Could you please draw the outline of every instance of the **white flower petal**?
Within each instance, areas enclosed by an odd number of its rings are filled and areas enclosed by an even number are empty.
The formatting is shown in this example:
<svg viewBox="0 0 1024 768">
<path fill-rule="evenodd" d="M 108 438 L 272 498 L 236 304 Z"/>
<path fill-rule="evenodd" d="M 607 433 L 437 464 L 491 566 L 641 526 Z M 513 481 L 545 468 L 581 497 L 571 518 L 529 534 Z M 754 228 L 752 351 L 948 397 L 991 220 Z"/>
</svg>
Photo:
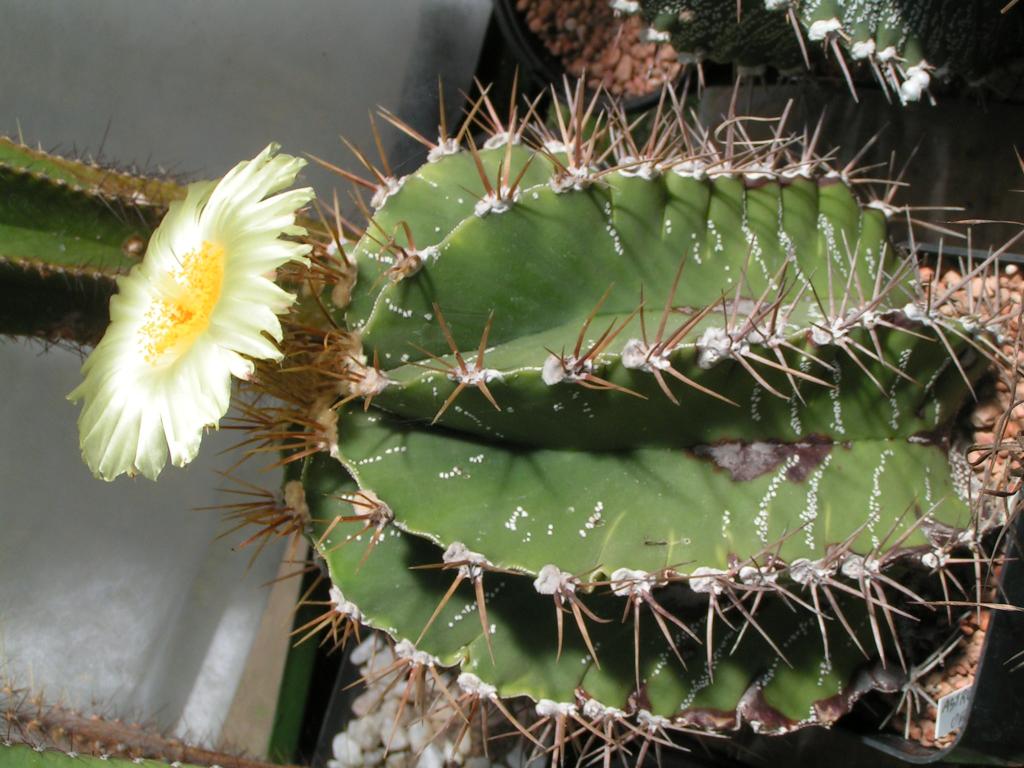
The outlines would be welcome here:
<svg viewBox="0 0 1024 768">
<path fill-rule="evenodd" d="M 292 295 L 261 275 L 255 275 L 250 272 L 236 277 L 233 281 L 232 297 L 237 297 L 237 302 L 246 302 L 270 308 L 275 315 L 279 312 L 290 306 L 295 299 Z M 268 315 L 264 315 L 267 319 L 267 325 L 273 325 Z M 215 312 L 212 319 L 216 322 L 219 312 Z"/>
<path fill-rule="evenodd" d="M 220 324 L 211 324 L 210 334 L 213 341 L 240 354 L 259 359 L 279 359 L 281 355 L 276 346 L 268 339 L 239 326 L 239 324 L 227 322 Z"/>
<path fill-rule="evenodd" d="M 157 229 L 151 237 L 141 269 L 151 275 L 159 277 L 177 268 L 181 256 L 187 253 L 197 245 L 196 238 L 200 216 L 217 182 L 199 182 L 188 185 L 185 200 L 171 202 L 168 212 Z"/>
<path fill-rule="evenodd" d="M 277 153 L 277 145 L 270 145 L 254 159 L 238 164 L 221 181 L 191 184 L 184 200 L 173 203 L 160 227 L 153 233 L 143 263 L 118 280 L 119 292 L 110 301 L 111 325 L 82 367 L 84 381 L 67 397 L 84 403 L 78 422 L 82 455 L 93 473 L 109 481 L 126 472 L 155 479 L 168 459 L 179 467 L 194 459 L 206 428 L 216 426 L 229 407 L 232 377 L 249 378 L 255 369 L 250 358 L 280 359 L 280 353 L 271 339 L 281 340 L 282 330 L 278 316 L 295 298 L 264 276 L 290 260 L 304 262 L 311 246 L 280 239 L 282 235 L 305 235 L 305 230 L 295 224 L 295 210 L 313 198 L 312 189 L 280 191 L 291 185 L 306 161 Z"/>
<path fill-rule="evenodd" d="M 247 359 L 237 352 L 229 349 L 223 344 L 221 344 L 221 353 L 226 365 L 233 376 L 240 379 L 247 380 L 251 378 L 255 369 L 254 365 L 251 360 Z M 250 357 L 255 357 L 258 355 L 250 355 Z M 214 339 L 219 344 L 218 340 Z"/>
<path fill-rule="evenodd" d="M 138 472 L 149 479 L 156 480 L 167 459 L 167 444 L 162 428 L 158 411 L 153 408 L 142 408 L 138 443 L 133 463 Z"/>
<path fill-rule="evenodd" d="M 242 270 L 261 274 L 275 269 L 288 261 L 303 261 L 312 248 L 309 244 L 292 243 L 279 240 L 268 242 L 266 236 L 240 238 L 232 243 L 232 248 L 237 249 L 239 257 L 226 266 L 227 272 L 232 273 L 237 270 Z"/>
</svg>

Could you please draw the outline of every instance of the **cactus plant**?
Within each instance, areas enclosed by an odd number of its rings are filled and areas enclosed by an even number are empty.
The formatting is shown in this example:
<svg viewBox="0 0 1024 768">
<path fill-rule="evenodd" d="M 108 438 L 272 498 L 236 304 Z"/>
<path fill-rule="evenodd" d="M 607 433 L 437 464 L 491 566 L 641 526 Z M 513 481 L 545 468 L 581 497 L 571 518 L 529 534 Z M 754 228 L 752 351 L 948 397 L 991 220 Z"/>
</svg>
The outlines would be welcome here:
<svg viewBox="0 0 1024 768">
<path fill-rule="evenodd" d="M 695 123 L 669 93 L 639 131 L 619 108 L 588 100 L 579 86 L 542 122 L 535 102 L 522 120 L 514 99 L 504 120 L 485 92 L 474 104 L 463 132 L 427 140 L 386 111 L 383 117 L 429 147 L 427 164 L 400 179 L 356 151 L 372 178 L 342 175 L 373 194 L 362 230 L 333 210 L 332 241 L 313 244 L 313 263 L 289 265 L 278 280 L 300 292 L 281 341 L 284 365 L 262 361 L 248 386 L 260 398 L 241 407 L 250 451 L 284 450 L 285 487 L 232 507 L 233 516 L 260 525 L 250 541 L 308 533 L 332 583 L 329 602 L 302 634 L 324 629 L 338 643 L 369 625 L 394 638 L 393 662 L 373 674 L 397 677 L 403 707 L 428 686 L 451 719 L 487 728 L 496 712 L 529 744 L 561 761 L 570 748 L 605 759 L 629 749 L 638 762 L 690 732 L 724 732 L 746 725 L 767 734 L 836 721 L 866 691 L 898 689 L 953 619 L 934 605 L 978 602 L 992 533 L 1004 520 L 1004 507 L 980 496 L 953 421 L 989 366 L 1010 364 L 1002 310 L 992 317 L 956 303 L 958 287 L 992 266 L 986 261 L 952 288 L 918 282 L 915 261 L 890 243 L 890 221 L 914 216 L 893 203 L 896 182 L 865 194 L 855 166 L 838 167 L 816 150 L 816 136 L 732 115 L 715 131 Z M 96 260 L 106 281 L 129 263 L 124 238 L 144 238 L 178 188 L 157 182 L 144 201 L 126 176 L 107 188 L 91 166 L 55 159 L 11 143 L 2 145 L 10 210 L 0 244 L 12 270 Z M 64 338 L 69 327 L 33 323 L 30 330 Z"/>
<path fill-rule="evenodd" d="M 577 88 L 550 128 L 531 116 L 502 122 L 485 94 L 470 113 L 491 134 L 482 145 L 425 139 L 431 160 L 401 180 L 373 168 L 367 228 L 357 243 L 318 249 L 323 274 L 355 282 L 345 315 L 326 302 L 329 280 L 312 292 L 320 322 L 307 315 L 285 336 L 286 368 L 260 370 L 260 390 L 291 403 L 267 416 L 252 408 L 252 444 L 273 446 L 289 416 L 286 488 L 268 535 L 308 528 L 333 582 L 331 600 L 315 626 L 340 641 L 363 623 L 394 637 L 396 661 L 383 674 L 404 674 L 407 695 L 437 681 L 437 667 L 461 665 L 458 691 L 438 699 L 459 719 L 496 707 L 527 740 L 561 760 L 570 741 L 587 753 L 661 749 L 681 730 L 724 731 L 746 724 L 769 734 L 836 720 L 863 692 L 892 684 L 914 659 L 905 628 L 944 621 L 929 601 L 960 590 L 974 600 L 972 564 L 987 559 L 983 535 L 1003 521 L 1000 506 L 982 502 L 950 424 L 990 362 L 1002 360 L 998 325 L 961 320 L 947 292 L 917 283 L 915 265 L 889 243 L 889 218 L 911 214 L 891 204 L 895 185 L 864 201 L 856 191 L 857 170 L 834 167 L 816 151 L 813 137 L 788 135 L 781 119 L 763 137 L 734 115 L 715 133 L 685 120 L 682 109 L 663 100 L 641 143 L 619 111 L 603 111 Z"/>
<path fill-rule="evenodd" d="M 848 64 L 865 64 L 885 91 L 894 93 L 902 103 L 920 100 L 935 73 L 956 75 L 976 84 L 997 68 L 1019 59 L 1024 22 L 1019 15 L 1001 14 L 1002 0 L 941 3 L 913 0 L 747 0 L 739 5 L 698 0 L 643 0 L 618 6 L 641 12 L 652 25 L 651 36 L 671 41 L 683 61 L 698 63 L 705 59 L 751 67 L 770 65 L 785 71 L 810 63 L 810 54 L 817 45 L 836 60 L 853 90 L 853 82 Z"/>
</svg>

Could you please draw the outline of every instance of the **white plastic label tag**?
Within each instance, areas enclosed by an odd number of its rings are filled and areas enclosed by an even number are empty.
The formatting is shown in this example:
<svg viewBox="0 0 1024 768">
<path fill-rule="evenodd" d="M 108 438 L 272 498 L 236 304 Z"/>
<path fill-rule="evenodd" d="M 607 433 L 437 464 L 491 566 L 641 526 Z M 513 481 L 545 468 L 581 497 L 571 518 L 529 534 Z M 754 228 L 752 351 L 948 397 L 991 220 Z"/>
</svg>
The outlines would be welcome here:
<svg viewBox="0 0 1024 768">
<path fill-rule="evenodd" d="M 971 699 L 972 686 L 967 686 L 944 696 L 938 700 L 937 714 L 935 730 L 935 738 L 942 738 L 954 730 L 963 728 L 967 720 Z"/>
</svg>

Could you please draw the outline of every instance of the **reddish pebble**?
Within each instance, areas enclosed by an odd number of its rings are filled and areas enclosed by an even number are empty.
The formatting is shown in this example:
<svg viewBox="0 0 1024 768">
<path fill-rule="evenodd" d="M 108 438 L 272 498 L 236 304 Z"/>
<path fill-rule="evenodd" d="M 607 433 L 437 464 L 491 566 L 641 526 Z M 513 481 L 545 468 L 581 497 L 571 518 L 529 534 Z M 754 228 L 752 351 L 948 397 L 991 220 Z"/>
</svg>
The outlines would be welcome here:
<svg viewBox="0 0 1024 768">
<path fill-rule="evenodd" d="M 537 35 L 551 53 L 561 59 L 563 66 L 568 73 L 579 76 L 584 73 L 591 88 L 601 84 L 612 93 L 636 96 L 654 92 L 665 83 L 675 79 L 681 68 L 674 49 L 667 43 L 644 42 L 641 37 L 646 25 L 639 16 L 616 17 L 607 0 L 517 0 L 515 8 L 525 15 L 529 29 Z"/>
</svg>

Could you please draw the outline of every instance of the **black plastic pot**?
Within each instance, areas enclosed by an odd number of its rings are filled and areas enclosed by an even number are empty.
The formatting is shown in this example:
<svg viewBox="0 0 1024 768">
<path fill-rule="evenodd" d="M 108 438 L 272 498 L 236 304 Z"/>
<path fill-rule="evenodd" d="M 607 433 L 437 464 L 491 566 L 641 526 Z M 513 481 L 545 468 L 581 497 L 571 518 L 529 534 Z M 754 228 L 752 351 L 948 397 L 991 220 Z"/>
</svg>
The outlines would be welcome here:
<svg viewBox="0 0 1024 768">
<path fill-rule="evenodd" d="M 523 17 L 515 8 L 515 0 L 493 0 L 494 19 L 519 68 L 520 77 L 532 85 L 542 88 L 560 81 L 564 72 L 558 59 L 550 53 L 536 35 L 529 30 Z"/>
<path fill-rule="evenodd" d="M 359 679 L 359 669 L 349 661 L 349 653 L 355 646 L 355 640 L 339 654 L 344 653 L 334 681 L 333 689 L 319 725 L 319 731 L 310 763 L 310 768 L 325 768 L 329 760 L 333 759 L 332 743 L 335 735 L 345 730 L 352 717 L 352 703 L 360 691 L 354 685 Z"/>
<path fill-rule="evenodd" d="M 892 736 L 882 734 L 863 738 L 866 745 L 912 764 L 945 762 L 1019 765 L 1024 762 L 1024 668 L 1021 664 L 1024 647 L 1024 610 L 993 610 L 971 694 L 970 711 L 966 725 L 952 745 L 942 750 L 928 749 Z M 1014 540 L 1007 549 L 1007 562 L 1002 573 L 998 602 L 1024 607 L 1024 565 L 1020 558 L 1020 537 L 1024 532 L 1024 525 L 1017 524 Z"/>
</svg>

